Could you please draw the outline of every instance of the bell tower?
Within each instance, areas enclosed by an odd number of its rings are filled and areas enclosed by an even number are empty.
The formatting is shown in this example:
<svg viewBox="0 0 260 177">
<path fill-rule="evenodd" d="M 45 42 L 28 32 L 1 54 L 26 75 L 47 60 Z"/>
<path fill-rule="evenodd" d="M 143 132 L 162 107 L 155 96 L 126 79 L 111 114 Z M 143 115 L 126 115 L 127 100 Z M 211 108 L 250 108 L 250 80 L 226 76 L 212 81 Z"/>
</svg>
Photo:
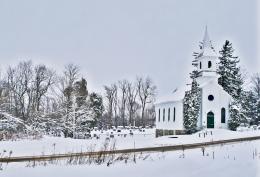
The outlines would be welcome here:
<svg viewBox="0 0 260 177">
<path fill-rule="evenodd" d="M 217 82 L 218 77 L 217 70 L 218 56 L 213 47 L 210 39 L 208 33 L 207 26 L 206 26 L 204 35 L 203 40 L 203 42 L 201 50 L 199 54 L 196 58 L 197 64 L 197 69 L 199 73 L 199 75 L 197 79 L 198 84 L 200 85 L 210 80 L 213 80 Z"/>
</svg>

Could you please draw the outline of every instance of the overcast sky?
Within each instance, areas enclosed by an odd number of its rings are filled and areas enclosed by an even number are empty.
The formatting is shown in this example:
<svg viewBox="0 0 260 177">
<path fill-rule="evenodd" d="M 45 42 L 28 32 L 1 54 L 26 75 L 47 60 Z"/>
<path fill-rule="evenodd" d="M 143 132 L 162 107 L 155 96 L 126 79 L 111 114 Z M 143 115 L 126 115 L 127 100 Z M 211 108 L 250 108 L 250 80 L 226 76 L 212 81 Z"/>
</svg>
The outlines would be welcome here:
<svg viewBox="0 0 260 177">
<path fill-rule="evenodd" d="M 72 62 L 80 66 L 82 73 L 87 79 L 90 90 L 101 91 L 104 84 L 109 84 L 122 78 L 133 79 L 138 75 L 150 76 L 157 85 L 159 95 L 168 94 L 177 87 L 184 84 L 188 81 L 188 74 L 191 70 L 192 52 L 198 49 L 198 42 L 202 40 L 205 26 L 207 23 L 210 37 L 216 49 L 220 49 L 225 39 L 229 39 L 233 44 L 236 50 L 236 54 L 240 56 L 242 68 L 246 69 L 248 73 L 260 72 L 260 60 L 257 56 L 257 35 L 260 28 L 257 23 L 257 0 L 126 0 L 21 0 L 14 1 L 7 0 L 0 0 L 0 60 L 2 69 L 21 60 L 31 60 L 35 63 L 44 63 L 56 69 L 59 73 L 64 65 Z"/>
</svg>

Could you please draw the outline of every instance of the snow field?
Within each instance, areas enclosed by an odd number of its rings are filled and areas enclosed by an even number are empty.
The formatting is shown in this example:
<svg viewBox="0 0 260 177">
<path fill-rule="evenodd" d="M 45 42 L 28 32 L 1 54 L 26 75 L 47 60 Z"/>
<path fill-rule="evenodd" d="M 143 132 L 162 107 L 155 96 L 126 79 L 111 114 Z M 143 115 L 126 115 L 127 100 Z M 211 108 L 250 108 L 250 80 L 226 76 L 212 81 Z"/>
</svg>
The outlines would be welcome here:
<svg viewBox="0 0 260 177">
<path fill-rule="evenodd" d="M 128 135 L 129 130 L 125 130 L 119 133 L 114 132 L 114 138 L 108 138 L 111 132 L 105 130 L 102 134 L 100 131 L 92 132 L 90 133 L 95 134 L 99 134 L 99 139 L 95 138 L 89 139 L 76 139 L 56 137 L 45 136 L 39 140 L 32 140 L 10 141 L 0 141 L 0 153 L 6 152 L 3 156 L 8 156 L 10 151 L 12 151 L 12 156 L 19 156 L 42 155 L 75 152 L 97 151 L 101 150 L 104 145 L 105 141 L 108 141 L 110 147 L 115 143 L 116 149 L 122 149 L 137 148 L 148 147 L 161 146 L 174 145 L 196 143 L 235 138 L 247 137 L 256 136 L 260 136 L 260 131 L 235 132 L 227 130 L 220 129 L 208 130 L 201 131 L 196 133 L 192 135 L 182 135 L 174 136 L 175 138 L 168 138 L 173 136 L 167 136 L 156 138 L 154 134 L 155 129 L 149 129 L 144 132 L 139 132 L 139 130 L 135 130 L 133 136 Z M 127 133 L 126 137 L 123 136 Z"/>
<path fill-rule="evenodd" d="M 244 142 L 220 146 L 206 147 L 204 157 L 201 148 L 182 151 L 176 151 L 160 153 L 148 153 L 149 157 L 144 160 L 142 158 L 137 159 L 136 163 L 130 160 L 126 163 L 123 161 L 116 162 L 108 167 L 106 164 L 96 165 L 67 165 L 62 162 L 54 165 L 48 164 L 45 166 L 25 167 L 27 163 L 12 163 L 4 166 L 3 170 L 0 173 L 0 177 L 15 177 L 23 175 L 29 177 L 72 177 L 70 176 L 84 177 L 90 175 L 96 177 L 110 177 L 119 176 L 130 177 L 134 176 L 139 177 L 156 177 L 160 176 L 165 177 L 171 177 L 175 176 L 182 177 L 191 177 L 195 176 L 206 177 L 228 177 L 232 176 L 241 177 L 260 177 L 260 141 L 253 141 L 249 142 Z M 253 156 L 253 155 L 257 151 L 257 155 Z"/>
</svg>

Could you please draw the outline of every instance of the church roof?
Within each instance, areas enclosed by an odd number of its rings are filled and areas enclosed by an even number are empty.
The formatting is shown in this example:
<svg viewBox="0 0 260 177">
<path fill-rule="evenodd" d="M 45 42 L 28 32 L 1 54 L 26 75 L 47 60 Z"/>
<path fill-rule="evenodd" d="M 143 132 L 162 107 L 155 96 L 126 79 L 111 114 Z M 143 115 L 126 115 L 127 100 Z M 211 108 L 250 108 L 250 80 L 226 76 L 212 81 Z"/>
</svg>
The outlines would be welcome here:
<svg viewBox="0 0 260 177">
<path fill-rule="evenodd" d="M 175 102 L 183 100 L 185 95 L 185 92 L 191 89 L 191 86 L 189 85 L 185 85 L 185 86 L 177 88 L 169 95 L 166 95 L 157 99 L 156 104 L 160 104 L 164 103 Z"/>
<path fill-rule="evenodd" d="M 210 39 L 209 36 L 207 26 L 206 26 L 204 35 L 203 39 L 203 43 L 200 55 L 199 56 L 199 57 L 204 56 L 217 56 L 217 55 L 214 49 Z"/>
</svg>

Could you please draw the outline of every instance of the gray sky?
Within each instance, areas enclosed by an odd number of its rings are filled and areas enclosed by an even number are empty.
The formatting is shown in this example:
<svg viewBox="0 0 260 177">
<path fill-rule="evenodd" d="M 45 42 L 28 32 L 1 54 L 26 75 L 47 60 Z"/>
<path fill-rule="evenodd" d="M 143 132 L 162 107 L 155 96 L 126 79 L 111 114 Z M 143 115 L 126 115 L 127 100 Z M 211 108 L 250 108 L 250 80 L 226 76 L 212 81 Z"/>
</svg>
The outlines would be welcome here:
<svg viewBox="0 0 260 177">
<path fill-rule="evenodd" d="M 138 0 L 41 0 L 26 0 L 20 1 L 0 0 L 0 54 L 1 68 L 19 61 L 29 59 L 36 63 L 45 63 L 60 72 L 64 65 L 72 62 L 79 65 L 83 74 L 87 79 L 90 90 L 101 90 L 104 84 L 108 84 L 123 78 L 134 79 L 136 75 L 150 76 L 158 87 L 159 95 L 167 94 L 179 86 L 185 84 L 188 80 L 188 74 L 191 70 L 192 52 L 198 48 L 198 42 L 202 40 L 205 26 L 207 23 L 210 37 L 216 49 L 220 49 L 225 39 L 229 39 L 233 44 L 237 54 L 241 59 L 241 66 L 250 73 L 260 71 L 260 62 L 257 56 L 257 33 L 260 28 L 257 23 L 257 0 Z"/>
</svg>

